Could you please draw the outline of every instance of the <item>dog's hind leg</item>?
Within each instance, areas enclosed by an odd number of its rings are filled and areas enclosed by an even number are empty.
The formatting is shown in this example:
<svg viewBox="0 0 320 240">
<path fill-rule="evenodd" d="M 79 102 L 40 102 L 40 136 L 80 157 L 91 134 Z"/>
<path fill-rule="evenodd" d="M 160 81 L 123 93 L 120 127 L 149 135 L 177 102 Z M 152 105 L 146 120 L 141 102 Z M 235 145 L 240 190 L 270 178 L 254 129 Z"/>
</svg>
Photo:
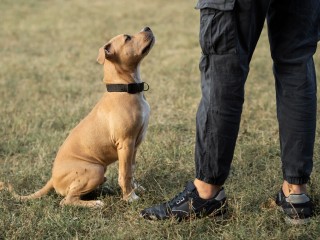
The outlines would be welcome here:
<svg viewBox="0 0 320 240">
<path fill-rule="evenodd" d="M 99 208 L 104 206 L 103 202 L 99 200 L 81 200 L 81 196 L 91 191 L 100 185 L 100 182 L 92 183 L 92 181 L 86 182 L 80 182 L 80 180 L 75 180 L 70 186 L 68 192 L 66 196 L 60 203 L 61 206 L 68 205 L 84 207 Z M 90 190 L 86 190 L 88 185 L 90 185 Z"/>
<path fill-rule="evenodd" d="M 99 166 L 91 166 L 91 167 L 82 171 L 79 170 L 77 176 L 70 184 L 66 192 L 65 198 L 60 202 L 60 206 L 67 205 L 71 205 L 76 206 L 87 207 L 98 208 L 103 206 L 103 202 L 99 200 L 81 200 L 81 196 L 82 196 L 94 190 L 99 186 L 104 183 L 105 179 L 104 174 L 104 168 Z"/>
<path fill-rule="evenodd" d="M 83 207 L 97 208 L 101 208 L 105 205 L 104 204 L 102 201 L 98 200 L 91 200 L 87 201 L 83 200 L 80 199 L 80 196 L 76 196 L 68 195 L 60 202 L 60 206 L 64 206 L 67 205 Z"/>
</svg>

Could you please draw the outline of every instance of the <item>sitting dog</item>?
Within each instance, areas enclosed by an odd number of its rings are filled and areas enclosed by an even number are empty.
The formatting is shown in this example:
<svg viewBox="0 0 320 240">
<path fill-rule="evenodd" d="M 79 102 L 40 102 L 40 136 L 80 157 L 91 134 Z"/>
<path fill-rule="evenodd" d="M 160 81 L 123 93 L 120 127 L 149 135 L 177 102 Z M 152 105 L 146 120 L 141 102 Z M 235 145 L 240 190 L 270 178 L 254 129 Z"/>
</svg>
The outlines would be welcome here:
<svg viewBox="0 0 320 240">
<path fill-rule="evenodd" d="M 52 174 L 51 178 L 42 189 L 30 195 L 24 196 L 17 195 L 10 184 L 0 183 L 0 189 L 9 189 L 17 199 L 24 200 L 39 198 L 53 189 L 64 197 L 59 205 L 71 205 L 89 207 L 102 207 L 104 202 L 97 200 L 84 201 L 80 197 L 94 190 L 105 181 L 104 175 L 109 164 L 119 160 L 119 176 L 118 181 L 122 191 L 124 200 L 131 201 L 138 199 L 134 191 L 137 185 L 134 183 L 133 176 L 137 150 L 146 133 L 148 123 L 150 108 L 142 92 L 148 88 L 147 84 L 141 81 L 139 68 L 141 60 L 147 55 L 154 44 L 155 40 L 153 33 L 149 27 L 145 27 L 144 29 L 132 36 L 124 34 L 112 38 L 109 42 L 99 49 L 98 62 L 104 65 L 104 81 L 107 86 L 107 91 L 92 110 L 71 132 L 59 150 L 53 164 Z"/>
</svg>

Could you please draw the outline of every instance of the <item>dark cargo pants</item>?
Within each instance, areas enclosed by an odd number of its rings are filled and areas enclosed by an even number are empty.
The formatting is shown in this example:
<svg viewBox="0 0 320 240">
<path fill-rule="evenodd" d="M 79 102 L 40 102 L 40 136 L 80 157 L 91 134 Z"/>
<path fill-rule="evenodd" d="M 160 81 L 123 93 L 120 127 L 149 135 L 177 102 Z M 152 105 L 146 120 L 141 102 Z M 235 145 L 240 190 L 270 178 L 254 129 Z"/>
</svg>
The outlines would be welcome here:
<svg viewBox="0 0 320 240">
<path fill-rule="evenodd" d="M 320 4 L 320 0 L 199 0 L 196 8 L 200 10 L 200 42 L 202 53 L 200 63 L 202 96 L 197 114 L 197 128 L 195 152 L 196 178 L 211 184 L 222 185 L 228 176 L 237 138 L 244 99 L 244 86 L 249 70 L 249 64 L 264 24 L 264 20 L 267 19 L 269 39 L 273 63 L 276 91 L 277 114 L 279 125 L 279 129 L 282 167 L 284 179 L 293 184 L 303 184 L 308 182 L 313 166 L 313 153 L 316 124 L 316 80 L 313 56 L 316 50 L 318 38 Z"/>
</svg>

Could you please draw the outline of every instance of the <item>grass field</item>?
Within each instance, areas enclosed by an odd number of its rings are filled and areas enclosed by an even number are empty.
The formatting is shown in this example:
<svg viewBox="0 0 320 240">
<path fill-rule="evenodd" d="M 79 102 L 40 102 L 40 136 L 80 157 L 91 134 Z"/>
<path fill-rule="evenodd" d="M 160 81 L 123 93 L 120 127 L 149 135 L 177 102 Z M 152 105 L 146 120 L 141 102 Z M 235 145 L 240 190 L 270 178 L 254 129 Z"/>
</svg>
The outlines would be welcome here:
<svg viewBox="0 0 320 240">
<path fill-rule="evenodd" d="M 282 182 L 277 124 L 275 110 L 274 82 L 266 32 L 265 28 L 252 61 L 251 70 L 246 87 L 246 98 L 238 141 L 230 176 L 225 185 L 226 191 L 229 198 L 230 216 L 221 223 L 211 218 L 187 221 L 179 223 L 173 220 L 161 222 L 149 222 L 139 218 L 139 211 L 143 208 L 169 199 L 182 189 L 186 181 L 194 178 L 194 165 L 193 158 L 195 131 L 195 114 L 200 98 L 200 89 L 198 63 L 200 52 L 198 41 L 199 12 L 193 8 L 197 1 L 177 0 L 173 1 L 153 0 L 127 1 L 41 0 L 0 0 L 0 7 L 0 168 L 0 180 L 12 183 L 18 193 L 27 194 L 43 186 L 50 177 L 52 162 L 58 149 L 71 129 L 90 111 L 105 90 L 102 80 L 102 67 L 95 61 L 100 47 L 113 36 L 122 33 L 135 33 L 145 26 L 151 26 L 157 38 L 157 43 L 141 67 L 142 77 L 150 86 L 150 91 L 145 93 L 152 110 L 147 138 L 138 151 L 136 178 L 148 190 L 140 196 L 140 201 L 129 205 L 121 200 L 121 191 L 117 184 L 117 163 L 108 169 L 106 186 L 112 189 L 114 193 L 98 196 L 106 205 L 101 211 L 71 207 L 59 207 L 62 196 L 52 193 L 41 199 L 24 203 L 16 202 L 7 191 L 0 192 L 0 239 L 320 239 L 320 209 L 318 204 L 313 221 L 306 227 L 290 227 L 283 222 L 283 215 L 275 208 L 268 205 L 269 201 L 279 189 Z M 320 205 L 320 131 L 318 126 L 310 194 Z M 319 49 L 315 56 L 317 70 L 320 75 L 320 55 Z"/>
</svg>

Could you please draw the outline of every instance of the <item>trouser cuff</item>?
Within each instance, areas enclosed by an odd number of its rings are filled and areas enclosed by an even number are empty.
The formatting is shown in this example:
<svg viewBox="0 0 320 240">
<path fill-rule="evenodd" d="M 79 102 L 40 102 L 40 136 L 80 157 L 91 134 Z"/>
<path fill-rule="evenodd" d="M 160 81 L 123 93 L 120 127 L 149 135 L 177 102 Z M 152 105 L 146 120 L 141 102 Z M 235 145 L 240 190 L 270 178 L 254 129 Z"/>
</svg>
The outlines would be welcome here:
<svg viewBox="0 0 320 240">
<path fill-rule="evenodd" d="M 284 176 L 284 180 L 285 180 L 290 184 L 300 185 L 303 184 L 307 184 L 310 178 L 311 177 L 294 177 Z"/>
<path fill-rule="evenodd" d="M 196 179 L 197 179 L 204 182 L 209 184 L 221 186 L 224 185 L 225 181 L 227 177 L 227 176 L 224 178 L 217 178 L 219 179 L 213 178 L 208 178 L 200 174 L 196 174 Z"/>
</svg>

